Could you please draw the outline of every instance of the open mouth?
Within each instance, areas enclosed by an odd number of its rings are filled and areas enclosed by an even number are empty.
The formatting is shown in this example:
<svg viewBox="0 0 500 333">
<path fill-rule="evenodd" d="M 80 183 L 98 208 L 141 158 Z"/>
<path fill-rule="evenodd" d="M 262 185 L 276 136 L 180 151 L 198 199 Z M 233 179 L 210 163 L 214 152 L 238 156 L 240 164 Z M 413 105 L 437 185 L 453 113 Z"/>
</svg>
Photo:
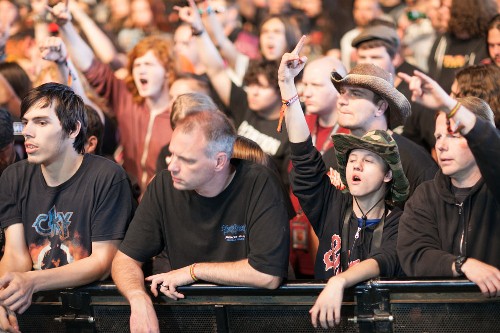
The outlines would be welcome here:
<svg viewBox="0 0 500 333">
<path fill-rule="evenodd" d="M 25 145 L 25 149 L 27 154 L 33 153 L 38 147 L 32 144 L 26 143 Z"/>
<path fill-rule="evenodd" d="M 357 185 L 361 184 L 361 180 L 360 176 L 356 175 L 353 175 L 351 179 L 351 184 L 349 185 Z"/>
</svg>

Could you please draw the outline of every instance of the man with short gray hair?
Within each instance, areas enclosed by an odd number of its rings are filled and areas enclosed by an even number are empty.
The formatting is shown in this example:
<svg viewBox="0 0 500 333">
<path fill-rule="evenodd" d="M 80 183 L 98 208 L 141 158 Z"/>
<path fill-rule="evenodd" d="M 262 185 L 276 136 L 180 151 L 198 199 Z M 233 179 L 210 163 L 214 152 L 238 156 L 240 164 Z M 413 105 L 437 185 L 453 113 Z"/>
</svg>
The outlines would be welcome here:
<svg viewBox="0 0 500 333">
<path fill-rule="evenodd" d="M 265 288 L 277 288 L 288 271 L 289 233 L 287 212 L 282 189 L 276 176 L 264 166 L 237 159 L 231 159 L 236 133 L 231 121 L 221 112 L 202 111 L 189 114 L 177 122 L 169 148 L 171 153 L 168 169 L 157 174 L 148 187 L 121 246 L 113 262 L 112 276 L 119 289 L 129 301 L 131 308 L 130 331 L 145 329 L 154 332 L 159 332 L 159 325 L 150 297 L 145 291 L 142 264 L 165 249 L 171 265 L 170 271 L 145 278 L 151 283 L 151 292 L 157 297 L 159 291 L 172 299 L 185 298 L 176 288 L 201 280 L 220 284 L 249 286 Z"/>
</svg>

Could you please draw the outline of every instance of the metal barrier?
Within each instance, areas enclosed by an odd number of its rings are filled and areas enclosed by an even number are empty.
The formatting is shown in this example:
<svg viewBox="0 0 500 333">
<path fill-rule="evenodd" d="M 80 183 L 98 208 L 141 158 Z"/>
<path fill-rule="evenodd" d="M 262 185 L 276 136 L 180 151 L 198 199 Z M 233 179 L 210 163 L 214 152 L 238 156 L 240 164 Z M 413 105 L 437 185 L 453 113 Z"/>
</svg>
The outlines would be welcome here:
<svg viewBox="0 0 500 333">
<path fill-rule="evenodd" d="M 314 329 L 310 322 L 309 311 L 325 284 L 314 281 L 288 283 L 275 290 L 267 290 L 243 287 L 230 287 L 207 284 L 197 284 L 178 288 L 187 298 L 176 301 L 163 297 L 153 298 L 162 332 L 266 333 L 271 332 L 296 333 L 311 332 L 451 332 L 500 332 L 500 298 L 486 298 L 479 291 L 478 287 L 466 280 L 373 280 L 346 290 L 343 303 L 341 325 L 329 330 Z M 112 283 L 99 283 L 79 288 L 35 294 L 30 309 L 18 318 L 22 332 L 129 332 L 130 307 Z"/>
</svg>

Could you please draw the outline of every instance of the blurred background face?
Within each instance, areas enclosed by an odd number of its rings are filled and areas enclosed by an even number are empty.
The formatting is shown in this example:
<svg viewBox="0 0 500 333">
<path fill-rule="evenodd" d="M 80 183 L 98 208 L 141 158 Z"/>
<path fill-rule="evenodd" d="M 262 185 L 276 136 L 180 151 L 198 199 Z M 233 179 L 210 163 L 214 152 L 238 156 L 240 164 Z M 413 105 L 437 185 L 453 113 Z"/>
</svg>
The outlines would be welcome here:
<svg viewBox="0 0 500 333">
<path fill-rule="evenodd" d="M 125 18 L 130 15 L 130 1 L 128 0 L 110 0 L 110 8 L 114 19 L 120 19 Z"/>
<path fill-rule="evenodd" d="M 285 53 L 287 48 L 287 44 L 285 34 L 285 27 L 283 22 L 277 18 L 272 18 L 262 25 L 260 36 L 260 46 L 263 57 L 268 60 L 275 60 L 280 58 Z"/>
<path fill-rule="evenodd" d="M 490 56 L 497 66 L 500 66 L 500 30 L 496 29 L 492 29 L 488 31 L 487 41 L 488 43 L 488 48 L 489 54 Z"/>
<path fill-rule="evenodd" d="M 309 18 L 313 18 L 317 16 L 321 13 L 322 9 L 322 1 L 320 0 L 309 0 L 305 1 L 301 1 L 299 5 L 301 6 L 299 7 Z"/>
<path fill-rule="evenodd" d="M 303 98 L 306 108 L 306 113 L 311 114 L 324 115 L 332 113 L 336 107 L 338 97 L 338 93 L 337 91 L 331 82 L 329 75 L 325 75 L 324 63 L 313 62 L 305 68 L 302 83 L 304 88 L 303 91 Z"/>
<path fill-rule="evenodd" d="M 254 83 L 248 84 L 247 89 L 247 96 L 249 107 L 252 111 L 259 113 L 266 113 L 278 102 L 279 98 L 279 94 L 276 90 L 275 85 L 270 85 L 266 77 L 262 74 L 258 76 L 258 83 Z"/>
<path fill-rule="evenodd" d="M 435 29 L 441 32 L 442 32 L 446 31 L 448 27 L 448 23 L 450 19 L 450 11 L 452 0 L 441 0 L 438 8 L 437 11 L 436 26 L 434 26 Z"/>
<path fill-rule="evenodd" d="M 131 2 L 131 18 L 135 27 L 147 27 L 153 24 L 153 14 L 149 2 L 146 0 L 135 0 Z"/>
<path fill-rule="evenodd" d="M 378 5 L 378 0 L 354 0 L 353 14 L 354 20 L 357 26 L 361 27 L 365 26 L 372 20 L 381 14 L 381 11 Z"/>
<path fill-rule="evenodd" d="M 284 12 L 289 5 L 289 0 L 268 0 L 267 3 L 269 13 L 274 14 L 279 14 Z"/>
<path fill-rule="evenodd" d="M 150 98 L 155 99 L 161 96 L 166 84 L 166 71 L 162 63 L 158 59 L 152 50 L 150 50 L 145 54 L 135 59 L 132 71 L 132 75 L 134 79 L 134 82 L 140 95 L 145 98 Z"/>
<path fill-rule="evenodd" d="M 5 26 L 5 25 L 10 26 L 11 26 L 16 19 L 18 15 L 18 11 L 15 5 L 8 1 L 0 1 L 0 25 Z"/>
<path fill-rule="evenodd" d="M 394 67 L 392 63 L 392 60 L 389 55 L 384 45 L 379 47 L 363 49 L 359 48 L 357 50 L 357 64 L 373 64 L 385 70 L 390 73 L 394 73 Z"/>
</svg>

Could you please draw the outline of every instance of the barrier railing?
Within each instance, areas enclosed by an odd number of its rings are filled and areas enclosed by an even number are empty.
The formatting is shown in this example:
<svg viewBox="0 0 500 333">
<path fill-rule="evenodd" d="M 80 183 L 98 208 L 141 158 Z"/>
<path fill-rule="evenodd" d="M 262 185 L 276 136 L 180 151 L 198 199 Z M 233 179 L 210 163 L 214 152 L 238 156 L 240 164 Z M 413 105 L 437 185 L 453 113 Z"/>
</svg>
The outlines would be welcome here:
<svg viewBox="0 0 500 333">
<path fill-rule="evenodd" d="M 488 298 L 482 295 L 477 286 L 466 280 L 372 280 L 345 291 L 340 325 L 327 332 L 335 332 L 500 332 L 500 297 Z M 296 333 L 309 332 L 326 332 L 324 329 L 314 329 L 310 323 L 309 310 L 325 285 L 319 281 L 297 281 L 285 284 L 275 290 L 221 286 L 199 283 L 178 288 L 187 298 L 176 301 L 171 300 L 164 296 L 153 299 L 162 332 L 215 332 L 219 333 L 234 332 L 240 333 L 249 332 L 265 333 L 270 332 Z M 83 287 L 36 294 L 29 310 L 18 318 L 22 332 L 129 332 L 130 307 L 113 283 L 98 283 Z"/>
</svg>

